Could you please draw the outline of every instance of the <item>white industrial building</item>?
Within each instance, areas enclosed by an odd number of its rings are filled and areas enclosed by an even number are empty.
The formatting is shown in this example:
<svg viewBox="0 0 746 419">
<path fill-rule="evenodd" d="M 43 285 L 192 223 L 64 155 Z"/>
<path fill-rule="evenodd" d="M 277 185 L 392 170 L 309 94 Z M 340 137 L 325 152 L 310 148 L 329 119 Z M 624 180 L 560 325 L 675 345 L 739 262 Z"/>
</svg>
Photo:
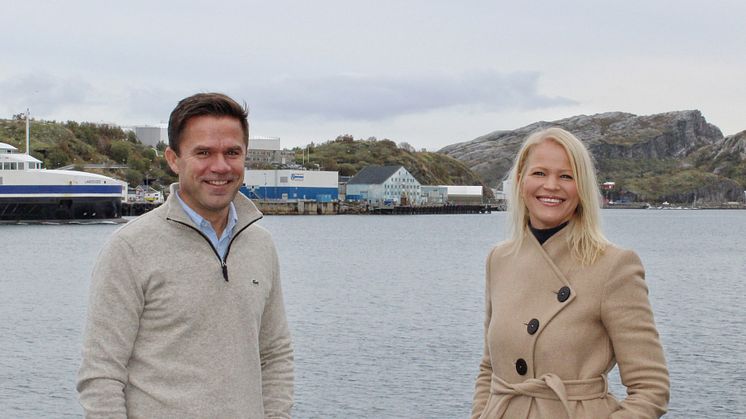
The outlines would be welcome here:
<svg viewBox="0 0 746 419">
<path fill-rule="evenodd" d="M 168 138 L 167 127 L 159 126 L 135 126 L 131 128 L 134 130 L 137 140 L 143 144 L 152 147 L 156 147 L 159 142 L 162 142 L 168 145 Z"/>
<path fill-rule="evenodd" d="M 447 200 L 448 204 L 461 205 L 478 205 L 483 203 L 483 186 L 449 185 L 439 185 L 447 188 L 448 193 Z"/>
<path fill-rule="evenodd" d="M 421 187 L 422 199 L 422 203 L 426 205 L 443 205 L 447 203 L 448 197 L 448 188 L 445 186 L 423 185 Z"/>
<path fill-rule="evenodd" d="M 512 183 L 508 180 L 502 180 L 502 190 L 494 190 L 495 199 L 498 201 L 506 201 L 510 199 Z"/>
<path fill-rule="evenodd" d="M 280 137 L 258 137 L 249 138 L 246 160 L 247 168 L 253 163 L 284 165 L 294 163 L 295 155 L 294 151 L 281 149 Z M 166 126 L 135 126 L 131 128 L 135 133 L 137 139 L 143 144 L 152 147 L 156 147 L 160 141 L 168 145 L 168 134 Z"/>
<path fill-rule="evenodd" d="M 338 200 L 338 171 L 279 170 L 245 170 L 244 185 L 240 190 L 251 199 L 288 201 L 295 200 L 313 200 L 319 202 L 330 202 Z"/>
<path fill-rule="evenodd" d="M 421 185 L 403 166 L 366 166 L 347 182 L 346 193 L 346 199 L 353 201 L 363 201 L 375 206 L 388 205 L 421 205 L 422 198 Z"/>
<path fill-rule="evenodd" d="M 273 165 L 284 165 L 294 163 L 295 156 L 295 152 L 291 150 L 281 150 L 280 137 L 250 137 L 249 141 L 246 160 L 247 167 L 256 167 L 257 164 Z"/>
<path fill-rule="evenodd" d="M 280 137 L 266 137 L 259 136 L 255 137 L 249 137 L 249 149 L 266 150 L 280 150 L 281 146 Z"/>
</svg>

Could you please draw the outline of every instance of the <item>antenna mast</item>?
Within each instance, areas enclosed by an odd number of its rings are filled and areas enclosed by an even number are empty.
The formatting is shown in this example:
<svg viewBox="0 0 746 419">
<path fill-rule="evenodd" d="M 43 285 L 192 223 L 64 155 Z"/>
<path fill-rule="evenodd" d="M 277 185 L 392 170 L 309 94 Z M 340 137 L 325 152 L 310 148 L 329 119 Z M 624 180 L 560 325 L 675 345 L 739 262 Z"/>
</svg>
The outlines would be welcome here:
<svg viewBox="0 0 746 419">
<path fill-rule="evenodd" d="M 30 136 L 29 115 L 29 110 L 27 107 L 26 118 L 26 155 L 30 155 Z"/>
</svg>

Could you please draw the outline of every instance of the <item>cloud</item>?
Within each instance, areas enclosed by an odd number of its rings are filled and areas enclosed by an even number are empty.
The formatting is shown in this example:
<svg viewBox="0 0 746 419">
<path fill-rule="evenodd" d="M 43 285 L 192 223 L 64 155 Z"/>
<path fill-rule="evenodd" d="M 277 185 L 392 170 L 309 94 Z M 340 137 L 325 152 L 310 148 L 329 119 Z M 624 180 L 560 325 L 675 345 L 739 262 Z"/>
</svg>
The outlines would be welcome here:
<svg viewBox="0 0 746 419">
<path fill-rule="evenodd" d="M 52 113 L 71 104 L 90 102 L 88 95 L 92 88 L 90 84 L 82 80 L 69 78 L 65 79 L 43 74 L 37 75 L 27 75 L 0 80 L 0 95 L 3 99 L 3 106 L 6 112 L 18 113 L 24 111 L 29 106 L 42 109 L 47 113 Z"/>
<path fill-rule="evenodd" d="M 285 76 L 244 85 L 221 82 L 223 89 L 217 89 L 249 103 L 253 117 L 282 121 L 294 121 L 300 119 L 315 119 L 319 121 L 350 121 L 373 122 L 452 109 L 478 113 L 514 110 L 532 110 L 576 104 L 573 100 L 561 97 L 549 97 L 538 92 L 539 73 L 533 72 L 502 73 L 494 71 L 482 71 L 455 75 L 397 76 L 379 76 L 367 74 L 340 74 L 316 77 Z M 48 74 L 35 74 L 12 77 L 0 81 L 0 97 L 7 98 L 0 107 L 0 111 L 7 115 L 22 112 L 28 105 L 37 117 L 49 119 L 100 120 L 124 124 L 142 124 L 165 120 L 178 100 L 203 89 L 191 90 L 183 86 L 154 86 L 147 83 L 121 82 L 114 80 L 89 81 L 80 75 L 61 77 Z"/>
<path fill-rule="evenodd" d="M 178 100 L 185 95 L 157 87 L 133 86 L 103 81 L 92 83 L 78 76 L 62 77 L 42 73 L 36 74 L 17 76 L 0 79 L 0 97 L 5 98 L 0 106 L 0 114 L 8 116 L 22 112 L 29 106 L 33 117 L 49 119 L 88 121 L 104 121 L 124 124 L 151 123 L 166 119 Z"/>
<path fill-rule="evenodd" d="M 481 111 L 494 111 L 506 109 L 533 109 L 576 104 L 573 100 L 560 97 L 550 97 L 540 94 L 537 87 L 540 74 L 533 72 L 521 72 L 506 74 L 493 71 L 482 71 L 453 76 L 445 75 L 421 77 L 415 76 L 376 76 L 364 74 L 341 74 L 316 78 L 306 77 L 282 77 L 260 85 L 246 85 L 240 88 L 252 107 L 273 118 L 284 119 L 302 117 L 318 117 L 326 119 L 377 120 L 399 116 L 457 107 L 470 108 Z"/>
</svg>

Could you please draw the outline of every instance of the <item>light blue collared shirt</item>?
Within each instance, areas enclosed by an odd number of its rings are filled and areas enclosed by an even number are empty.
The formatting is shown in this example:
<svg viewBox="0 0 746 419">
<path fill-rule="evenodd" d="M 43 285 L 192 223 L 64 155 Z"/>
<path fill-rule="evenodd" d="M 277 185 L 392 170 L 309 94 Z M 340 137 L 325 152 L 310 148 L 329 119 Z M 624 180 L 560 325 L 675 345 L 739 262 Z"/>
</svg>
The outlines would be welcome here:
<svg viewBox="0 0 746 419">
<path fill-rule="evenodd" d="M 228 221 L 219 239 L 210 222 L 205 219 L 188 206 L 180 197 L 178 192 L 176 192 L 176 197 L 184 210 L 203 234 L 208 237 L 212 245 L 217 251 L 223 261 L 225 260 L 227 249 L 233 235 L 234 228 L 237 223 L 237 214 L 233 202 L 230 202 L 229 207 Z"/>
</svg>

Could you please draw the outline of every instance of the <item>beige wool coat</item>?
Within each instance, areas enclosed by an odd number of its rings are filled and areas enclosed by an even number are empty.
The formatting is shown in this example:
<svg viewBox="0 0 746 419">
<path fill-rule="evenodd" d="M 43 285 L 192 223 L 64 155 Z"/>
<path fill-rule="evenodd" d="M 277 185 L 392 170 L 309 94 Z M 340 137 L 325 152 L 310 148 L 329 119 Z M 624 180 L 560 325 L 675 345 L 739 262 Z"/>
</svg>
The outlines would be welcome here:
<svg viewBox="0 0 746 419">
<path fill-rule="evenodd" d="M 497 245 L 489 255 L 486 266 L 486 307 L 484 352 L 476 385 L 471 419 L 522 418 L 570 418 L 574 419 L 627 418 L 658 418 L 666 412 L 669 395 L 669 377 L 659 337 L 654 322 L 641 262 L 634 252 L 610 245 L 594 264 L 585 267 L 572 257 L 567 238 L 569 228 L 565 228 L 546 241 L 543 246 L 528 231 L 518 254 L 508 255 L 507 244 Z M 619 402 L 609 393 L 607 375 L 615 364 L 619 365 L 622 382 L 627 388 L 627 397 Z"/>
</svg>

